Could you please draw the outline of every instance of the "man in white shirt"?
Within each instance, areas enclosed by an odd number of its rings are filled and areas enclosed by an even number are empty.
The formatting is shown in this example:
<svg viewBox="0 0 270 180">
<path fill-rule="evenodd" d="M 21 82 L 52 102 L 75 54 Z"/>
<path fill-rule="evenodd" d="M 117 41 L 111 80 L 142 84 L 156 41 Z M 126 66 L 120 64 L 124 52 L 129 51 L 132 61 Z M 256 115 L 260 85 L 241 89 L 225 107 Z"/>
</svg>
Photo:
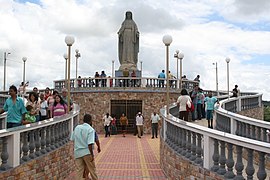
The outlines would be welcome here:
<svg viewBox="0 0 270 180">
<path fill-rule="evenodd" d="M 141 137 L 143 133 L 143 117 L 141 113 L 142 112 L 138 112 L 138 115 L 136 117 L 136 124 L 138 132 L 138 138 L 142 138 Z"/>
<path fill-rule="evenodd" d="M 158 128 L 158 123 L 160 119 L 159 115 L 155 112 L 151 115 L 152 127 L 152 139 L 154 139 L 154 135 L 157 139 L 158 137 L 157 138 Z"/>
</svg>

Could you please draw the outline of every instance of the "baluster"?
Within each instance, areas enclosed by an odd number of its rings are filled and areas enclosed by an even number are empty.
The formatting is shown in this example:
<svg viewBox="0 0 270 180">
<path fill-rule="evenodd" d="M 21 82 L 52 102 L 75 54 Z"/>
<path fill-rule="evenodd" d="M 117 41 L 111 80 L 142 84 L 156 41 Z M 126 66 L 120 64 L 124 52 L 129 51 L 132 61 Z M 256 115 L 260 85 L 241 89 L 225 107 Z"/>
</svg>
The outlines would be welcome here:
<svg viewBox="0 0 270 180">
<path fill-rule="evenodd" d="M 265 162 L 265 153 L 261 152 L 259 152 L 259 168 L 257 174 L 257 178 L 260 180 L 264 180 L 266 177 Z"/>
<path fill-rule="evenodd" d="M 255 139 L 261 141 L 261 128 L 259 127 L 257 127 L 257 139 Z"/>
<path fill-rule="evenodd" d="M 224 141 L 220 141 L 220 147 L 221 151 L 219 159 L 220 166 L 218 171 L 217 172 L 218 174 L 223 175 L 226 173 L 225 165 L 226 163 L 225 148 L 225 143 Z"/>
<path fill-rule="evenodd" d="M 245 137 L 246 137 L 246 123 L 243 122 L 242 125 L 242 136 Z"/>
<path fill-rule="evenodd" d="M 252 139 L 256 139 L 256 135 L 255 130 L 256 132 L 255 127 L 255 125 L 252 125 L 251 128 L 252 133 L 251 137 Z"/>
<path fill-rule="evenodd" d="M 193 161 L 195 160 L 197 156 L 196 155 L 196 133 L 194 132 L 192 132 L 192 142 L 191 151 L 192 151 L 191 155 L 190 160 Z"/>
<path fill-rule="evenodd" d="M 172 146 L 171 147 L 175 150 L 177 149 L 176 142 L 176 138 L 177 140 L 176 135 L 176 126 L 172 125 Z"/>
<path fill-rule="evenodd" d="M 58 129 L 59 131 L 58 125 L 59 127 L 59 124 L 55 124 L 54 127 L 54 136 L 55 138 L 54 143 L 56 148 L 60 147 L 59 146 L 59 133 Z"/>
<path fill-rule="evenodd" d="M 54 150 L 55 148 L 55 143 L 54 145 L 55 141 L 55 136 L 54 129 L 54 125 L 50 126 L 50 146 L 51 150 Z"/>
<path fill-rule="evenodd" d="M 236 121 L 237 126 L 236 130 L 235 134 L 236 132 L 236 135 L 240 135 L 240 130 L 239 132 L 240 126 L 240 122 L 238 121 Z"/>
<path fill-rule="evenodd" d="M 242 160 L 243 156 L 242 158 L 242 147 L 240 146 L 236 146 L 237 156 L 237 161 L 235 167 L 235 168 L 237 172 L 237 176 L 236 174 L 235 179 L 240 180 L 244 179 L 243 174 L 242 176 L 242 172 L 244 168 L 244 166 Z"/>
<path fill-rule="evenodd" d="M 0 167 L 1 170 L 6 170 L 8 169 L 8 165 L 7 163 L 9 156 L 7 148 L 7 137 L 2 137 L 2 151 L 1 155 L 2 163 Z"/>
<path fill-rule="evenodd" d="M 225 175 L 223 176 L 227 179 L 232 179 L 236 176 L 235 175 L 233 172 L 234 161 L 233 158 L 233 145 L 231 143 L 227 143 L 228 158 L 227 159 L 226 163 L 227 167 L 227 171 Z"/>
<path fill-rule="evenodd" d="M 165 143 L 166 142 L 169 146 L 170 138 L 170 129 L 169 131 L 170 127 L 170 123 L 167 123 L 166 137 Z"/>
<path fill-rule="evenodd" d="M 69 122 L 67 121 L 65 121 L 66 125 L 65 127 L 66 129 L 65 130 L 66 132 L 65 137 L 66 135 L 65 141 L 68 142 L 70 138 L 69 126 Z"/>
<path fill-rule="evenodd" d="M 60 148 L 63 144 L 62 141 L 62 132 L 63 134 L 62 127 L 62 123 L 64 122 L 60 122 L 59 124 L 58 122 L 58 143 Z"/>
<path fill-rule="evenodd" d="M 30 137 L 29 148 L 30 151 L 29 156 L 31 159 L 34 159 L 36 156 L 34 152 L 35 148 L 34 134 L 34 130 L 32 130 L 31 132 L 30 130 L 29 137 Z"/>
<path fill-rule="evenodd" d="M 28 153 L 29 149 L 28 140 L 28 132 L 24 132 L 22 135 L 23 140 L 22 138 L 23 144 L 22 149 L 23 155 L 21 159 L 23 160 L 21 161 L 25 161 L 25 162 L 29 160 Z"/>
<path fill-rule="evenodd" d="M 202 157 L 202 150 L 203 152 L 201 141 L 202 143 L 202 135 L 201 134 L 197 134 L 198 144 L 196 148 L 197 157 L 196 158 L 195 163 L 201 165 L 202 166 L 203 161 L 201 155 Z"/>
<path fill-rule="evenodd" d="M 212 168 L 211 169 L 212 171 L 217 172 L 219 168 L 219 147 L 218 140 L 214 139 L 214 153 L 212 157 L 212 158 L 214 162 L 214 164 Z"/>
<path fill-rule="evenodd" d="M 261 139 L 265 142 L 267 142 L 267 129 L 266 128 L 262 128 L 262 131 L 263 135 L 262 133 L 263 139 Z"/>
<path fill-rule="evenodd" d="M 247 131 L 246 136 L 247 138 L 251 138 L 251 133 L 250 124 L 246 124 Z"/>
<path fill-rule="evenodd" d="M 50 136 L 50 126 L 47 126 L 46 129 L 46 150 L 47 152 L 51 151 L 51 150 L 50 143 L 51 145 Z"/>
<path fill-rule="evenodd" d="M 45 136 L 45 128 L 41 128 L 40 132 L 41 134 L 41 153 L 44 154 L 46 153 L 45 147 L 46 143 Z"/>
<path fill-rule="evenodd" d="M 59 132 L 60 130 L 60 145 L 64 145 L 65 143 L 65 139 L 64 138 L 65 134 L 64 136 L 65 131 L 64 133 L 65 122 L 61 122 L 59 126 L 60 128 Z"/>
<path fill-rule="evenodd" d="M 187 139 L 188 139 L 187 143 L 186 147 L 187 145 L 187 152 L 185 156 L 187 158 L 189 158 L 191 155 L 191 132 L 189 131 L 187 131 Z"/>
<path fill-rule="evenodd" d="M 243 127 L 243 123 L 241 121 L 239 124 L 239 136 L 243 136 L 243 129 L 242 131 Z"/>
<path fill-rule="evenodd" d="M 186 154 L 186 130 L 184 129 L 182 129 L 182 141 L 183 147 L 182 152 L 182 156 L 185 156 Z"/>
<path fill-rule="evenodd" d="M 246 172 L 247 176 L 247 180 L 253 180 L 253 174 L 255 173 L 255 169 L 253 165 L 253 150 L 251 149 L 247 149 L 248 155 L 247 163 Z"/>
<path fill-rule="evenodd" d="M 180 155 L 182 151 L 182 146 L 183 148 L 182 143 L 182 128 L 179 128 L 179 139 L 178 137 L 179 141 L 179 147 L 177 151 Z"/>
<path fill-rule="evenodd" d="M 35 149 L 35 154 L 36 156 L 40 156 L 41 155 L 40 148 L 41 145 L 40 140 L 40 134 L 38 133 L 40 133 L 39 129 L 36 129 L 34 132 L 35 141 L 36 151 Z"/>
</svg>

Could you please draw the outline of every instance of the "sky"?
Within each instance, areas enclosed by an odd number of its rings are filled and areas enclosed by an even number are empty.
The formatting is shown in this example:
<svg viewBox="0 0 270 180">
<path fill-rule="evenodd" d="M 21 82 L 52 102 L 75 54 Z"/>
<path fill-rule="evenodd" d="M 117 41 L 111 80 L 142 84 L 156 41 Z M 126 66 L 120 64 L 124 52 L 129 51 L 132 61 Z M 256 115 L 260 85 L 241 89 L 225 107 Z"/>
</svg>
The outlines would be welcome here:
<svg viewBox="0 0 270 180">
<path fill-rule="evenodd" d="M 227 90 L 227 68 L 226 57 L 230 57 L 229 70 L 229 82 L 231 91 L 236 83 L 242 92 L 256 92 L 263 93 L 263 100 L 270 100 L 270 1 L 266 0 L 225 0 L 221 1 L 211 0 L 109 0 L 0 0 L 0 90 L 3 89 L 4 66 L 3 68 L 4 51 L 10 53 L 7 58 L 7 72 L 6 89 L 13 84 L 18 87 L 23 78 L 23 64 L 22 57 L 27 57 L 26 66 L 26 81 L 30 81 L 29 88 L 35 86 L 43 90 L 46 86 L 53 87 L 53 80 L 65 79 L 65 61 L 62 55 L 68 51 L 64 40 L 66 35 L 74 35 L 75 41 L 71 50 L 71 78 L 75 78 L 75 49 L 79 49 L 81 56 L 78 60 L 78 75 L 85 77 L 93 77 L 96 71 L 100 72 L 104 70 L 108 76 L 112 74 L 112 60 L 115 60 L 115 69 L 119 69 L 118 50 L 118 31 L 125 18 L 125 11 L 131 11 L 140 33 L 140 46 L 138 58 L 142 63 L 144 77 L 157 77 L 161 70 L 166 68 L 166 50 L 161 38 L 168 33 L 174 39 L 169 48 L 169 64 L 171 73 L 177 77 L 177 61 L 174 57 L 175 50 L 179 50 L 184 53 L 183 66 L 183 72 L 188 78 L 193 80 L 198 73 L 201 77 L 201 88 L 208 90 L 216 90 L 216 71 L 214 63 L 218 65 L 218 82 L 220 90 Z M 140 62 L 138 66 L 140 70 Z"/>
</svg>

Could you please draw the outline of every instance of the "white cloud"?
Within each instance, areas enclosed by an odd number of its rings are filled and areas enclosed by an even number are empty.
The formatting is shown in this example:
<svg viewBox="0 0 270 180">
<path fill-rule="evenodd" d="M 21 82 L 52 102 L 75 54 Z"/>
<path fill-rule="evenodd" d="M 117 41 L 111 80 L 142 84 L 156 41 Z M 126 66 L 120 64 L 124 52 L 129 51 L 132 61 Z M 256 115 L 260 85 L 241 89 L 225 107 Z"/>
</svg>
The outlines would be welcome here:
<svg viewBox="0 0 270 180">
<path fill-rule="evenodd" d="M 86 77 L 93 76 L 96 71 L 105 70 L 110 76 L 112 60 L 115 60 L 115 68 L 119 68 L 118 55 L 118 42 L 117 33 L 125 17 L 125 12 L 129 10 L 133 12 L 133 18 L 137 24 L 140 32 L 140 44 L 139 61 L 143 61 L 143 75 L 157 77 L 158 73 L 165 68 L 165 48 L 162 42 L 162 36 L 170 33 L 173 37 L 173 42 L 170 47 L 170 68 L 172 73 L 176 75 L 176 60 L 172 57 L 176 49 L 182 50 L 185 54 L 183 61 L 183 74 L 187 75 L 189 79 L 193 79 L 197 74 L 201 75 L 202 88 L 207 89 L 215 89 L 215 67 L 211 64 L 217 61 L 219 73 L 219 89 L 226 89 L 226 65 L 225 60 L 227 56 L 231 58 L 230 67 L 230 90 L 237 83 L 242 91 L 256 91 L 264 93 L 264 99 L 270 99 L 269 89 L 268 85 L 270 82 L 268 73 L 270 66 L 265 60 L 254 59 L 258 56 L 270 57 L 270 33 L 266 26 L 269 22 L 269 1 L 263 1 L 258 2 L 239 0 L 227 0 L 220 2 L 209 0 L 203 2 L 186 0 L 180 1 L 171 0 L 167 1 L 137 1 L 115 0 L 110 1 L 104 0 L 83 0 L 79 1 L 71 0 L 42 0 L 40 5 L 31 3 L 20 3 L 13 1 L 6 1 L 0 0 L 1 5 L 6 8 L 0 8 L 0 45 L 1 55 L 5 51 L 11 52 L 8 58 L 7 65 L 8 72 L 7 77 L 7 85 L 14 84 L 18 85 L 22 79 L 22 57 L 27 56 L 26 67 L 27 71 L 26 76 L 30 82 L 30 86 L 37 86 L 41 88 L 53 85 L 53 80 L 64 78 L 65 59 L 61 56 L 68 50 L 63 39 L 68 34 L 75 35 L 75 43 L 72 47 L 72 56 L 71 77 L 75 77 L 75 49 L 79 49 L 81 53 L 79 60 L 79 75 Z M 251 30 L 262 24 L 266 24 L 263 30 Z M 3 74 L 3 64 L 0 62 L 1 68 L 0 74 Z M 0 76 L 1 83 L 4 76 Z"/>
</svg>

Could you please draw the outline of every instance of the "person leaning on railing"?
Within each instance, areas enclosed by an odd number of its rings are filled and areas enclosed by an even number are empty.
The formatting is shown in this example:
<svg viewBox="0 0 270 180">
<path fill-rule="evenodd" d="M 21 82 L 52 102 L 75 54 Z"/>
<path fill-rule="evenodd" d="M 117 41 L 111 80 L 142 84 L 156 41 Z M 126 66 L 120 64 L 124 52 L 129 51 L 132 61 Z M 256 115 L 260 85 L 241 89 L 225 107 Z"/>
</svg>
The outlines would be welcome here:
<svg viewBox="0 0 270 180">
<path fill-rule="evenodd" d="M 6 101 L 4 105 L 3 109 L 0 110 L 0 114 L 7 112 L 7 128 L 11 128 L 19 126 L 24 122 L 25 116 L 25 115 L 27 111 L 24 105 L 23 99 L 17 96 L 17 90 L 16 86 L 12 85 L 9 89 L 9 94 L 10 96 Z"/>
</svg>

